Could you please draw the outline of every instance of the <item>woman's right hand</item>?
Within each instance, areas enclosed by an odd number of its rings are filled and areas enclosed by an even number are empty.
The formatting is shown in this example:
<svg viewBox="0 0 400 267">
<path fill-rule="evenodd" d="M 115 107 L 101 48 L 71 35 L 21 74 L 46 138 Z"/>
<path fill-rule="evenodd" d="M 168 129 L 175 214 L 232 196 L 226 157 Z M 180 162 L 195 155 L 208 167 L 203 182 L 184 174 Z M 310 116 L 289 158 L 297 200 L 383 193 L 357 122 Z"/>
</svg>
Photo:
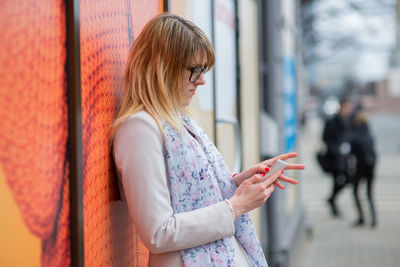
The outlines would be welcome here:
<svg viewBox="0 0 400 267">
<path fill-rule="evenodd" d="M 275 189 L 274 184 L 276 180 L 282 173 L 282 171 L 278 171 L 274 173 L 264 181 L 260 182 L 265 174 L 263 173 L 254 175 L 250 178 L 242 182 L 235 192 L 233 196 L 229 199 L 232 204 L 235 213 L 235 217 L 237 218 L 244 213 L 248 212 L 263 205 L 270 196 Z"/>
</svg>

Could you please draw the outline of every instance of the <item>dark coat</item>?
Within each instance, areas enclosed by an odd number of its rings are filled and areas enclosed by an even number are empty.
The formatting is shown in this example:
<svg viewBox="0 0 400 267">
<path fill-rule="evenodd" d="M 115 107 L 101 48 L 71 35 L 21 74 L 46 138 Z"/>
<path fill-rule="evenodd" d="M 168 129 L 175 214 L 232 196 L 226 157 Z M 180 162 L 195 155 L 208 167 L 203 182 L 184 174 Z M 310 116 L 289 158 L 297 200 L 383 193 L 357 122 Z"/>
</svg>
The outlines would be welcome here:
<svg viewBox="0 0 400 267">
<path fill-rule="evenodd" d="M 376 154 L 374 146 L 374 139 L 371 133 L 367 124 L 362 124 L 354 127 L 352 131 L 351 146 L 352 150 L 352 154 L 355 155 L 357 164 L 355 168 L 360 169 L 368 167 L 373 167 L 376 162 Z"/>
<path fill-rule="evenodd" d="M 340 149 L 346 142 L 350 151 L 350 147 L 351 135 L 350 136 L 351 129 L 349 120 L 340 116 L 341 115 L 335 115 L 326 122 L 323 133 L 323 140 L 325 143 L 327 148 L 327 152 L 326 156 L 331 165 L 329 172 L 339 174 L 347 174 L 347 161 L 348 153 L 344 153 L 346 152 Z"/>
</svg>

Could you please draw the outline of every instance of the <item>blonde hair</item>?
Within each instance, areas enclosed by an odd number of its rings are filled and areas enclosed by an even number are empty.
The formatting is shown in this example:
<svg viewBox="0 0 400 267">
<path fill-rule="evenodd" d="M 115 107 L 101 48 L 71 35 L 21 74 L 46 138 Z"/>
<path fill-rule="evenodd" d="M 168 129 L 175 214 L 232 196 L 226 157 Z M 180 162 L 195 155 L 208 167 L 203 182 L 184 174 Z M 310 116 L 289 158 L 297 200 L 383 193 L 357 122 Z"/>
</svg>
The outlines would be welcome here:
<svg viewBox="0 0 400 267">
<path fill-rule="evenodd" d="M 184 111 L 183 99 L 184 95 L 182 87 L 183 71 L 190 65 L 192 60 L 196 59 L 200 56 L 201 61 L 205 56 L 207 60 L 206 66 L 207 70 L 211 69 L 214 64 L 215 58 L 212 45 L 202 30 L 189 21 L 175 15 L 167 14 L 163 14 L 154 18 L 149 22 L 146 25 L 131 48 L 125 71 L 123 83 L 123 88 L 124 92 L 121 107 L 112 126 L 110 139 L 112 140 L 120 124 L 132 115 L 142 110 L 150 114 L 155 120 L 161 131 L 160 119 L 162 119 L 176 128 L 180 129 L 179 114 Z"/>
<path fill-rule="evenodd" d="M 359 126 L 362 125 L 368 124 L 369 118 L 369 117 L 366 111 L 361 110 L 357 112 L 354 118 L 354 120 L 355 124 Z"/>
</svg>

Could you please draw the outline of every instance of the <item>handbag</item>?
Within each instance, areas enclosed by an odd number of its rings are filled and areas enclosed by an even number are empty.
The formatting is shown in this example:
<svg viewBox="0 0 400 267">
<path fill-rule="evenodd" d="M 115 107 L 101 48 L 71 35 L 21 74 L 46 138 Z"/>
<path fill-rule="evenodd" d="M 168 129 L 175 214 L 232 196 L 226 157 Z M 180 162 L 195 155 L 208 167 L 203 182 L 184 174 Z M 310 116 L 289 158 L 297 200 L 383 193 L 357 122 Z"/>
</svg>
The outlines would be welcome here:
<svg viewBox="0 0 400 267">
<path fill-rule="evenodd" d="M 319 164 L 319 165 L 324 172 L 329 173 L 332 171 L 332 164 L 331 164 L 329 159 L 327 156 L 327 155 L 326 151 L 323 151 L 321 150 L 317 152 L 316 157 Z"/>
</svg>

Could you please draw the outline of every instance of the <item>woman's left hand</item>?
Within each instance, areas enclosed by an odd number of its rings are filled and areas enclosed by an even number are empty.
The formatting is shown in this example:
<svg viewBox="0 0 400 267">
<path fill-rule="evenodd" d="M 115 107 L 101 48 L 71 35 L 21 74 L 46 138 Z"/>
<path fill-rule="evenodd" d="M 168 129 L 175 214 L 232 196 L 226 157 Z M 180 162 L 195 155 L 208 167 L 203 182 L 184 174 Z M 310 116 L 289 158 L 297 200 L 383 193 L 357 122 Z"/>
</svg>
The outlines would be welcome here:
<svg viewBox="0 0 400 267">
<path fill-rule="evenodd" d="M 245 180 L 251 177 L 255 174 L 260 173 L 265 173 L 269 172 L 271 166 L 278 160 L 285 160 L 299 156 L 297 152 L 289 152 L 291 153 L 282 154 L 275 157 L 271 159 L 266 160 L 234 176 L 235 183 L 238 187 Z M 301 170 L 305 169 L 305 165 L 301 164 L 293 164 L 289 163 L 285 168 L 285 170 Z M 287 182 L 293 184 L 298 184 L 298 181 L 283 174 L 277 178 L 281 181 Z M 285 188 L 283 184 L 277 180 L 273 183 L 281 189 Z"/>
</svg>

